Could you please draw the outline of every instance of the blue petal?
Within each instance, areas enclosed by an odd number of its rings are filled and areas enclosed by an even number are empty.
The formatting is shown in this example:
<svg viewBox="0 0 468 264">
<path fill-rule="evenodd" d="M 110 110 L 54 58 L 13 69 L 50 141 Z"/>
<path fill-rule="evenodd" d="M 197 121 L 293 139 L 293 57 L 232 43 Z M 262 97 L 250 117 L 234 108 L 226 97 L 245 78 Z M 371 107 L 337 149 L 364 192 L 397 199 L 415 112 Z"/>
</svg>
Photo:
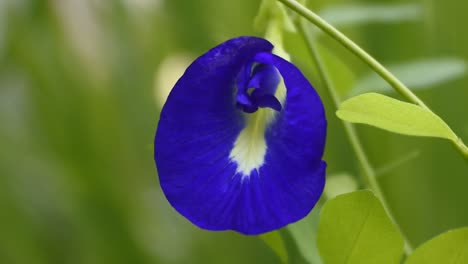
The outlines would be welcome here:
<svg viewBox="0 0 468 264">
<path fill-rule="evenodd" d="M 280 82 L 280 78 L 275 67 L 271 65 L 265 64 L 261 64 L 256 67 L 253 72 L 252 77 L 249 81 L 247 87 L 249 88 L 253 87 L 258 88 L 257 91 L 261 91 L 265 94 L 274 94 L 276 88 Z"/>
<path fill-rule="evenodd" d="M 298 220 L 307 215 L 321 195 L 325 180 L 325 163 L 321 160 L 325 143 L 326 123 L 322 104 L 316 92 L 296 67 L 290 63 L 270 53 L 272 45 L 265 40 L 253 37 L 240 37 L 225 42 L 204 54 L 192 63 L 174 87 L 162 111 L 155 139 L 155 157 L 161 186 L 168 200 L 175 209 L 199 227 L 211 230 L 233 230 L 246 234 L 259 234 L 276 229 Z M 239 87 L 247 87 L 254 62 L 275 66 L 281 74 L 287 89 L 286 97 L 282 107 L 268 126 L 263 135 L 267 146 L 263 164 L 246 175 L 239 171 L 239 166 L 230 156 L 236 141 L 247 124 L 248 114 L 236 107 Z M 264 99 L 263 105 L 275 105 L 271 99 Z"/>
<path fill-rule="evenodd" d="M 256 105 L 260 107 L 268 107 L 273 109 L 277 111 L 281 111 L 282 106 L 278 99 L 274 96 L 269 94 L 262 94 L 257 88 L 252 94 L 252 98 Z"/>
</svg>

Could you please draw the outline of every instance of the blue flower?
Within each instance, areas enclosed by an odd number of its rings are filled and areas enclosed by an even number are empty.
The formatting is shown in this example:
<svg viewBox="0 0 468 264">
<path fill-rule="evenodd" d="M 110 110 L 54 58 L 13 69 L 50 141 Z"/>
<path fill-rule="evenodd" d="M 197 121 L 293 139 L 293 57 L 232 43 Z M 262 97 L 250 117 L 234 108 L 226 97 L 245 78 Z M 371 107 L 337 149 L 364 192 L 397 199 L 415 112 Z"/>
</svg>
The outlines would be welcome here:
<svg viewBox="0 0 468 264">
<path fill-rule="evenodd" d="M 190 65 L 172 90 L 162 110 L 155 139 L 155 159 L 162 189 L 171 205 L 181 214 L 201 228 L 212 230 L 234 230 L 244 234 L 259 234 L 283 227 L 304 217 L 310 212 L 318 200 L 324 188 L 326 163 L 322 160 L 326 135 L 326 122 L 323 105 L 317 93 L 299 70 L 291 63 L 271 53 L 273 46 L 266 40 L 255 37 L 238 37 L 227 41 L 208 51 Z"/>
</svg>

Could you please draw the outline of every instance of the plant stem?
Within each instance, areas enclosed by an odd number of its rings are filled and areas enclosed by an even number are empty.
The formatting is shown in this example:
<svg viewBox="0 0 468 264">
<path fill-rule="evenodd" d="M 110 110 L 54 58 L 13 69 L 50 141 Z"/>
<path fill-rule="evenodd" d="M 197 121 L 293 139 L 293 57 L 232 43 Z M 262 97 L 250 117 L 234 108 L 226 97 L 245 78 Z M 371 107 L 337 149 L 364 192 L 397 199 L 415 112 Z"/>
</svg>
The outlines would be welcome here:
<svg viewBox="0 0 468 264">
<path fill-rule="evenodd" d="M 413 250 L 411 245 L 393 216 L 383 193 L 377 180 L 376 173 L 369 161 L 356 131 L 355 126 L 351 123 L 342 121 L 348 139 L 357 158 L 363 173 L 364 179 L 368 186 L 373 190 L 375 194 L 381 201 L 385 210 L 402 235 L 405 241 L 405 252 L 408 256 Z M 300 18 L 295 21 L 296 28 L 302 36 L 307 45 L 309 51 L 317 67 L 319 75 L 323 85 L 327 90 L 329 92 L 335 107 L 337 110 L 341 102 L 341 100 L 334 86 L 327 73 L 326 68 L 319 54 L 311 37 L 307 33 Z"/>
<path fill-rule="evenodd" d="M 398 79 L 376 60 L 355 43 L 338 30 L 312 11 L 294 0 L 278 0 L 311 22 L 340 43 L 366 63 L 393 87 L 396 91 L 413 103 L 418 105 L 428 110 L 430 109 L 410 90 Z"/>
<path fill-rule="evenodd" d="M 336 40 L 358 57 L 369 66 L 386 81 L 399 93 L 408 100 L 413 103 L 432 113 L 434 112 L 418 97 L 397 78 L 375 59 L 355 43 L 346 36 L 324 20 L 319 16 L 295 0 L 277 0 L 279 1 L 318 27 L 323 31 Z M 460 139 L 453 142 L 456 148 L 464 158 L 468 161 L 468 148 Z"/>
<path fill-rule="evenodd" d="M 382 167 L 375 170 L 376 172 L 376 176 L 379 177 L 379 176 L 388 172 L 396 168 L 396 167 L 400 167 L 402 164 L 407 163 L 420 155 L 420 153 L 417 149 L 416 151 L 413 151 L 403 156 L 399 157 L 395 160 L 390 162 L 386 165 Z"/>
</svg>

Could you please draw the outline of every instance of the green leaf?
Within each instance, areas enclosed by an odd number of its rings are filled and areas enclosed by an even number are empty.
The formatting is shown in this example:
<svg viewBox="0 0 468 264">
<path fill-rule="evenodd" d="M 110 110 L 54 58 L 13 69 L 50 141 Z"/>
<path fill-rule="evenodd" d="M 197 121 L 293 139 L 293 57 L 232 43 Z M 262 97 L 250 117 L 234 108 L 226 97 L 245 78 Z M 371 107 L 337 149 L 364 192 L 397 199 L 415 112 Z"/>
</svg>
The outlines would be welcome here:
<svg viewBox="0 0 468 264">
<path fill-rule="evenodd" d="M 443 83 L 454 80 L 463 76 L 467 70 L 466 64 L 464 60 L 455 58 L 434 58 L 430 59 L 422 59 L 388 66 L 389 71 L 393 73 L 399 79 L 414 90 L 423 89 L 427 89 Z M 378 91 L 382 92 L 395 91 L 383 79 L 373 72 L 371 72 L 358 80 L 351 91 L 350 95 L 354 95 L 372 91 Z"/>
<path fill-rule="evenodd" d="M 349 174 L 345 172 L 341 173 L 327 176 L 326 184 L 325 186 L 324 193 L 326 197 L 330 199 L 342 194 L 352 192 L 357 190 L 358 188 L 358 184 L 354 178 L 354 177 Z"/>
<path fill-rule="evenodd" d="M 349 99 L 341 104 L 337 112 L 337 116 L 342 119 L 349 122 L 367 124 L 396 133 L 408 135 L 445 138 L 456 142 L 457 138 L 455 134 L 441 118 L 429 111 L 419 106 L 394 99 L 390 97 L 375 93 L 367 93 Z"/>
<path fill-rule="evenodd" d="M 421 19 L 422 15 L 422 10 L 420 5 L 414 4 L 373 4 L 359 5 L 353 4 L 355 5 L 340 5 L 328 7 L 324 9 L 320 12 L 320 16 L 326 20 L 326 21 L 335 26 L 344 26 L 381 23 L 400 23 L 406 21 L 415 21 Z"/>
<path fill-rule="evenodd" d="M 282 264 L 283 263 L 288 263 L 288 253 L 281 235 L 278 231 L 275 231 L 260 235 L 260 237 L 277 255 L 280 259 Z"/>
<path fill-rule="evenodd" d="M 299 251 L 304 259 L 310 264 L 321 264 L 322 262 L 319 255 L 316 242 L 317 232 L 319 220 L 319 212 L 318 208 L 314 208 L 308 216 L 299 221 L 288 226 L 287 229 L 291 235 Z"/>
<path fill-rule="evenodd" d="M 446 232 L 432 239 L 416 249 L 412 255 L 408 258 L 405 264 L 438 264 L 442 263 L 447 264 L 464 264 L 468 263 L 468 227 L 466 227 Z"/>
<path fill-rule="evenodd" d="M 398 264 L 403 252 L 403 239 L 387 215 L 380 201 L 375 197 L 373 193 L 367 190 L 364 190 L 338 196 L 328 201 L 324 206 L 321 214 L 318 235 L 318 247 L 324 263 L 331 264 L 358 264 L 373 264 L 377 263 L 382 264 Z"/>
</svg>

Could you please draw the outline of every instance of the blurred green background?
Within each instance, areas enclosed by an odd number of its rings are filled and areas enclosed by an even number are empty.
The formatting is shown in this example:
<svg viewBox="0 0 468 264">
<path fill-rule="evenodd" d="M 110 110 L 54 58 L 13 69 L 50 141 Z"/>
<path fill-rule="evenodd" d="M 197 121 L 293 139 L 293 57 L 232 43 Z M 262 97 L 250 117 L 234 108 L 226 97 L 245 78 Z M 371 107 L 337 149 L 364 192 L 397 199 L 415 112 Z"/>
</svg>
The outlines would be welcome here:
<svg viewBox="0 0 468 264">
<path fill-rule="evenodd" d="M 0 0 L 0 263 L 279 263 L 279 259 L 260 239 L 229 232 L 208 232 L 196 228 L 172 209 L 161 192 L 153 159 L 152 145 L 160 109 L 169 88 L 191 60 L 213 46 L 229 38 L 241 35 L 263 35 L 252 26 L 260 1 L 186 0 Z M 404 137 L 360 125 L 359 132 L 372 162 L 378 169 L 410 153 L 417 153 L 410 160 L 382 173 L 379 178 L 396 218 L 411 241 L 416 245 L 448 229 L 468 225 L 468 168 L 454 148 L 444 140 Z M 416 4 L 421 11 L 416 19 L 396 19 L 391 23 L 369 23 L 357 26 L 347 25 L 340 27 L 354 40 L 386 65 L 425 58 L 453 57 L 463 61 L 468 60 L 468 36 L 466 32 L 468 2 L 460 0 L 379 1 L 321 0 L 312 2 L 311 9 L 322 10 L 337 4 Z M 326 154 L 329 175 L 346 172 L 359 178 L 359 170 L 327 92 L 322 88 L 300 38 L 290 32 L 286 42 L 293 59 L 308 76 L 326 102 L 329 126 Z M 465 74 L 421 90 L 416 93 L 464 139 L 468 141 L 467 101 L 468 97 L 468 79 Z M 370 71 L 366 66 L 329 38 L 320 35 L 319 40 L 338 65 L 340 60 L 349 68 L 333 67 L 331 74 L 344 95 L 356 80 Z"/>
</svg>

